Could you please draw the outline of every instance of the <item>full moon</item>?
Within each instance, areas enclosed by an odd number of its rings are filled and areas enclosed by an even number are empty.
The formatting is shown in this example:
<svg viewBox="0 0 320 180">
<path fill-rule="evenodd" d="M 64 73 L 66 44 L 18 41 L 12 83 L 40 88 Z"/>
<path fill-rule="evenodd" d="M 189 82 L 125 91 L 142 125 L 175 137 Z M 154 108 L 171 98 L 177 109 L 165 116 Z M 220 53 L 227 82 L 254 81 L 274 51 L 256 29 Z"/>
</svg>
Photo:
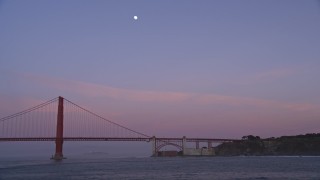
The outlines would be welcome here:
<svg viewBox="0 0 320 180">
<path fill-rule="evenodd" d="M 133 16 L 134 21 L 135 20 L 138 20 L 138 16 Z"/>
</svg>

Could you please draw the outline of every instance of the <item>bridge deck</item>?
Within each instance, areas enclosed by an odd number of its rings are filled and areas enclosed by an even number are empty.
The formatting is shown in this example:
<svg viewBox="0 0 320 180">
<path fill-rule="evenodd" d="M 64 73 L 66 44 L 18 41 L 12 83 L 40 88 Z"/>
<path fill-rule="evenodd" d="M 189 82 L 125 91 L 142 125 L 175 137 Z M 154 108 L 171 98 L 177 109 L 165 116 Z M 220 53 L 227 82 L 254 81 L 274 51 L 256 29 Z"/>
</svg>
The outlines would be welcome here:
<svg viewBox="0 0 320 180">
<path fill-rule="evenodd" d="M 63 140 L 66 141 L 144 141 L 148 142 L 152 140 L 152 138 L 144 137 L 133 138 L 129 137 L 120 137 L 122 138 L 116 137 L 64 137 Z M 0 138 L 0 141 L 4 142 L 5 141 L 54 141 L 58 139 L 55 137 L 35 137 L 29 138 L 21 137 L 18 137 L 14 138 Z M 227 142 L 238 141 L 240 140 L 232 139 L 221 139 L 203 138 L 186 138 L 186 141 L 189 142 Z M 156 140 L 165 141 L 182 141 L 182 138 L 156 138 Z"/>
</svg>

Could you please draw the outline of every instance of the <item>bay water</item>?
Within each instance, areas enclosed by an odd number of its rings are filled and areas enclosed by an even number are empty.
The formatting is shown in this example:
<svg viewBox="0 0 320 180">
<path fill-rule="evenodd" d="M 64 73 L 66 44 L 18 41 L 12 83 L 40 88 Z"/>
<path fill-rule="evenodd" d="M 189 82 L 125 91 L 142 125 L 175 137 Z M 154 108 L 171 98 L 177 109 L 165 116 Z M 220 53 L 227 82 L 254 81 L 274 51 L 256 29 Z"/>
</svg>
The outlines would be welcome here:
<svg viewBox="0 0 320 180">
<path fill-rule="evenodd" d="M 131 179 L 150 179 L 154 180 L 161 179 L 247 179 L 320 179 L 320 157 L 278 156 L 269 156 L 249 157 L 243 156 L 239 157 L 129 157 L 113 158 L 101 156 L 87 156 L 72 157 L 59 161 L 54 161 L 47 158 L 0 158 L 0 179 L 33 179 L 45 180 L 52 179 Z"/>
</svg>

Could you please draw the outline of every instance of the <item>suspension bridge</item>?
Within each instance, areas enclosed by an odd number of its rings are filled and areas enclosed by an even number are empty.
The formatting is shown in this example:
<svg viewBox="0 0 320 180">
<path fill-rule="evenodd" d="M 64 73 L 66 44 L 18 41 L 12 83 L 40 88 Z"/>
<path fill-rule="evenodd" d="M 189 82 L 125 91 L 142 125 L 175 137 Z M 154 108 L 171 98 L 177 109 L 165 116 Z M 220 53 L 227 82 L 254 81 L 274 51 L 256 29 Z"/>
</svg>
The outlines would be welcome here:
<svg viewBox="0 0 320 180">
<path fill-rule="evenodd" d="M 153 136 L 149 136 L 145 134 L 116 123 L 82 107 L 62 97 L 57 97 L 41 104 L 20 112 L 0 119 L 0 141 L 55 141 L 55 153 L 52 157 L 52 159 L 59 160 L 63 159 L 63 143 L 66 141 L 137 141 L 152 142 L 152 156 L 157 156 L 162 148 L 169 145 L 174 146 L 185 155 L 190 154 L 190 149 L 187 148 L 187 142 L 195 143 L 195 152 L 199 147 L 199 143 L 207 143 L 207 149 L 212 151 L 212 143 L 218 143 L 236 141 L 236 139 L 195 138 L 186 138 L 185 136 L 180 138 L 161 138 Z"/>
</svg>

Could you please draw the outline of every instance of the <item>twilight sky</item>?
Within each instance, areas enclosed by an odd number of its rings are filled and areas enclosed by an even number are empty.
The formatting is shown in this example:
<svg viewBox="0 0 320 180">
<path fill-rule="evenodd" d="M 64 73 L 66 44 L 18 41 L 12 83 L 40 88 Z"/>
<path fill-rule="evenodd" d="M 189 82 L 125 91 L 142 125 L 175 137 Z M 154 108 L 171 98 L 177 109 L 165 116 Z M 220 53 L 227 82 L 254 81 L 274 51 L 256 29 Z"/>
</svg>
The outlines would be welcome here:
<svg viewBox="0 0 320 180">
<path fill-rule="evenodd" d="M 112 1 L 92 0 L 74 0 L 62 1 L 34 0 L 22 1 L 15 0 L 5 1 L 1 0 L 0 5 L 0 117 L 9 115 L 58 96 L 62 96 L 107 118 L 148 135 L 180 137 L 184 136 L 222 138 L 238 138 L 250 134 L 266 137 L 320 132 L 320 2 L 311 0 L 267 0 L 263 1 L 245 0 L 209 1 L 167 0 L 156 1 L 144 0 Z M 136 22 L 132 17 L 136 15 L 140 18 Z"/>
</svg>

